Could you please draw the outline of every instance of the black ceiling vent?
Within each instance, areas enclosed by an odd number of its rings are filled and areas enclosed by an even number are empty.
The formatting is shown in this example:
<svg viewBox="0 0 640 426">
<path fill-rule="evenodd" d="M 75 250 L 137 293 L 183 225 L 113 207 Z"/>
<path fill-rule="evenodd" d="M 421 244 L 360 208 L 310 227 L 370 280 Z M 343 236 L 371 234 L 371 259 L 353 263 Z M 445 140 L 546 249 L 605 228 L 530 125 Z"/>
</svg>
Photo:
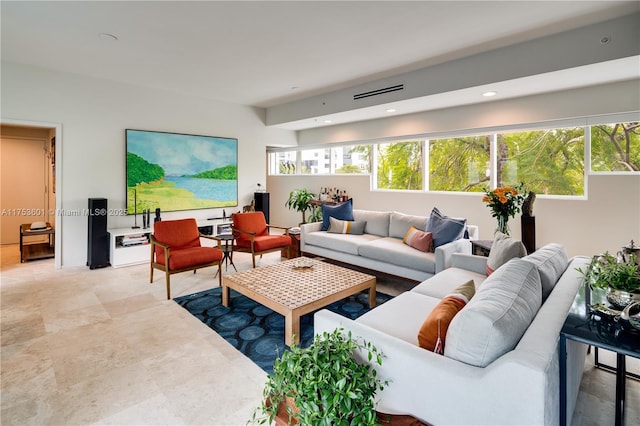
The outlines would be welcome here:
<svg viewBox="0 0 640 426">
<path fill-rule="evenodd" d="M 404 84 L 395 85 L 383 88 L 370 91 L 357 94 L 353 95 L 353 100 L 357 100 L 380 95 L 393 92 L 404 90 Z"/>
</svg>

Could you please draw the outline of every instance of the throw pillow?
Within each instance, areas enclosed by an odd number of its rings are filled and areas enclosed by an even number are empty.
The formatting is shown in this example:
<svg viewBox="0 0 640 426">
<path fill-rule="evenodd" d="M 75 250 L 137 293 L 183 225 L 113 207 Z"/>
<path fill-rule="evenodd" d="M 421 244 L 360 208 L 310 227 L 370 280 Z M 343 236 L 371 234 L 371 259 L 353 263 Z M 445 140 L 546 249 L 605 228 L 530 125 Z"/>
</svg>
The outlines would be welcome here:
<svg viewBox="0 0 640 426">
<path fill-rule="evenodd" d="M 345 221 L 337 219 L 330 217 L 330 226 L 327 232 L 332 233 L 363 235 L 364 229 L 366 222 L 362 221 Z"/>
<path fill-rule="evenodd" d="M 493 272 L 512 258 L 520 258 L 526 256 L 526 248 L 522 242 L 514 239 L 507 235 L 497 231 L 487 260 L 486 271 L 487 276 L 491 275 Z"/>
<path fill-rule="evenodd" d="M 444 354 L 445 339 L 448 327 L 454 317 L 469 301 L 475 293 L 475 288 L 474 281 L 470 280 L 457 288 L 451 293 L 441 300 L 430 313 L 420 328 L 418 335 L 418 342 L 420 347 L 434 352 L 440 354 Z"/>
<path fill-rule="evenodd" d="M 403 239 L 403 243 L 408 245 L 411 247 L 424 252 L 429 252 L 432 248 L 432 234 L 429 232 L 421 231 L 417 229 L 413 226 L 410 227 L 405 234 Z"/>
<path fill-rule="evenodd" d="M 459 239 L 464 236 L 466 228 L 467 222 L 465 218 L 457 218 L 446 216 L 435 207 L 434 207 L 427 223 L 425 231 L 432 233 L 433 239 L 433 247 L 434 249 L 440 246 Z"/>
<path fill-rule="evenodd" d="M 323 218 L 321 230 L 326 232 L 329 228 L 330 224 L 330 217 L 333 217 L 340 220 L 354 221 L 352 203 L 352 199 L 349 200 L 341 204 L 333 206 L 325 204 L 321 204 L 322 216 Z"/>
</svg>

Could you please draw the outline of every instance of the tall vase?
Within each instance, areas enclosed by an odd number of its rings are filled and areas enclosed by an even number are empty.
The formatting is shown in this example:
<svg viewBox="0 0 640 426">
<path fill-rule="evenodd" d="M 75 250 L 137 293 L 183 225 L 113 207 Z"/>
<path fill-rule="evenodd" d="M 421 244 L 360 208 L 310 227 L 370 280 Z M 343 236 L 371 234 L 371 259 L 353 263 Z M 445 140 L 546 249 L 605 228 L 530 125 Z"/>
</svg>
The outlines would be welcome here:
<svg viewBox="0 0 640 426">
<path fill-rule="evenodd" d="M 508 216 L 504 216 L 501 215 L 497 216 L 498 224 L 497 231 L 499 231 L 504 234 L 509 235 L 510 235 L 510 231 L 508 225 Z"/>
</svg>

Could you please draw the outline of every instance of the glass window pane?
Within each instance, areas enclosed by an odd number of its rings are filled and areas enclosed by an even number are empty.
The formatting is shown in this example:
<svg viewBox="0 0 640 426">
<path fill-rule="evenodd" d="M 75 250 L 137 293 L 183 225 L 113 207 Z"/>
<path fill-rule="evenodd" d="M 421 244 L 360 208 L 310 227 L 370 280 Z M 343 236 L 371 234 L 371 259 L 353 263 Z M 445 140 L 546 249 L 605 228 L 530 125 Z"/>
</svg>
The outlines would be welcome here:
<svg viewBox="0 0 640 426">
<path fill-rule="evenodd" d="M 479 136 L 472 136 L 433 140 L 429 140 L 429 190 L 438 191 L 481 192 L 483 187 L 488 183 L 490 176 L 490 163 L 489 158 L 492 135 L 481 135 Z"/>
<path fill-rule="evenodd" d="M 636 122 L 630 122 L 626 123 L 622 123 L 599 125 L 595 125 L 591 127 L 591 170 L 601 172 L 624 171 L 629 172 L 640 171 L 640 123 Z"/>
<path fill-rule="evenodd" d="M 286 152 L 273 152 L 269 154 L 269 162 L 270 174 L 275 175 L 279 175 L 296 174 L 296 165 L 297 151 L 288 151 Z"/>
<path fill-rule="evenodd" d="M 539 194 L 579 196 L 584 195 L 584 127 L 549 129 L 503 134 L 498 134 L 496 151 L 498 168 L 497 186 L 514 185 L 524 182 L 527 189 Z"/>
<path fill-rule="evenodd" d="M 383 189 L 414 190 L 423 190 L 423 168 L 422 141 L 413 141 L 411 142 L 400 142 L 380 144 L 377 147 L 376 159 L 377 169 L 377 189 Z"/>
<path fill-rule="evenodd" d="M 305 150 L 300 151 L 301 159 L 301 167 L 300 174 L 326 174 L 330 173 L 330 149 L 328 148 L 321 149 Z"/>
<path fill-rule="evenodd" d="M 339 174 L 365 174 L 370 172 L 370 155 L 371 145 L 352 145 L 350 146 L 344 146 L 333 148 L 331 149 L 332 161 L 332 173 Z"/>
</svg>

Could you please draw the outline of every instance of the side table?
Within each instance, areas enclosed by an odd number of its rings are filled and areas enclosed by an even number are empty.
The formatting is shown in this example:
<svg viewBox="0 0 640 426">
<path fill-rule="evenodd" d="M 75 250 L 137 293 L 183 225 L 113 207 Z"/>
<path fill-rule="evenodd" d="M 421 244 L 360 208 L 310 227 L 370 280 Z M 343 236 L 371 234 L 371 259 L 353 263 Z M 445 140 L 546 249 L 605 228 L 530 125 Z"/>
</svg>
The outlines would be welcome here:
<svg viewBox="0 0 640 426">
<path fill-rule="evenodd" d="M 472 250 L 471 250 L 473 255 L 488 257 L 494 240 L 471 240 Z"/>
<path fill-rule="evenodd" d="M 300 234 L 288 234 L 291 238 L 292 242 L 289 248 L 289 256 L 287 257 L 287 250 L 282 248 L 281 252 L 281 258 L 287 258 L 291 259 L 292 258 L 300 257 Z"/>
<path fill-rule="evenodd" d="M 640 358 L 640 333 L 623 328 L 620 322 L 598 316 L 592 312 L 590 305 L 601 303 L 607 304 L 604 290 L 591 290 L 589 285 L 583 283 L 574 301 L 560 333 L 559 350 L 560 398 L 560 425 L 566 425 L 567 403 L 567 379 L 566 375 L 567 359 L 566 340 L 572 340 L 615 352 L 617 363 L 616 370 L 615 425 L 620 426 L 624 424 L 625 389 L 626 371 L 626 356 Z"/>
<path fill-rule="evenodd" d="M 222 261 L 226 262 L 225 263 L 225 270 L 228 270 L 228 261 L 237 273 L 237 269 L 233 262 L 233 244 L 234 238 L 233 234 L 221 234 L 214 237 L 224 242 L 223 246 L 222 244 L 223 257 Z M 217 277 L 217 271 L 216 274 Z"/>
<path fill-rule="evenodd" d="M 20 260 L 22 264 L 28 260 L 51 258 L 55 257 L 55 252 L 54 245 L 51 238 L 55 235 L 55 231 L 48 221 L 45 229 L 31 230 L 31 224 L 24 224 L 20 225 L 19 247 L 20 249 Z M 24 237 L 43 236 L 48 236 L 48 242 L 28 244 L 24 244 Z"/>
</svg>

